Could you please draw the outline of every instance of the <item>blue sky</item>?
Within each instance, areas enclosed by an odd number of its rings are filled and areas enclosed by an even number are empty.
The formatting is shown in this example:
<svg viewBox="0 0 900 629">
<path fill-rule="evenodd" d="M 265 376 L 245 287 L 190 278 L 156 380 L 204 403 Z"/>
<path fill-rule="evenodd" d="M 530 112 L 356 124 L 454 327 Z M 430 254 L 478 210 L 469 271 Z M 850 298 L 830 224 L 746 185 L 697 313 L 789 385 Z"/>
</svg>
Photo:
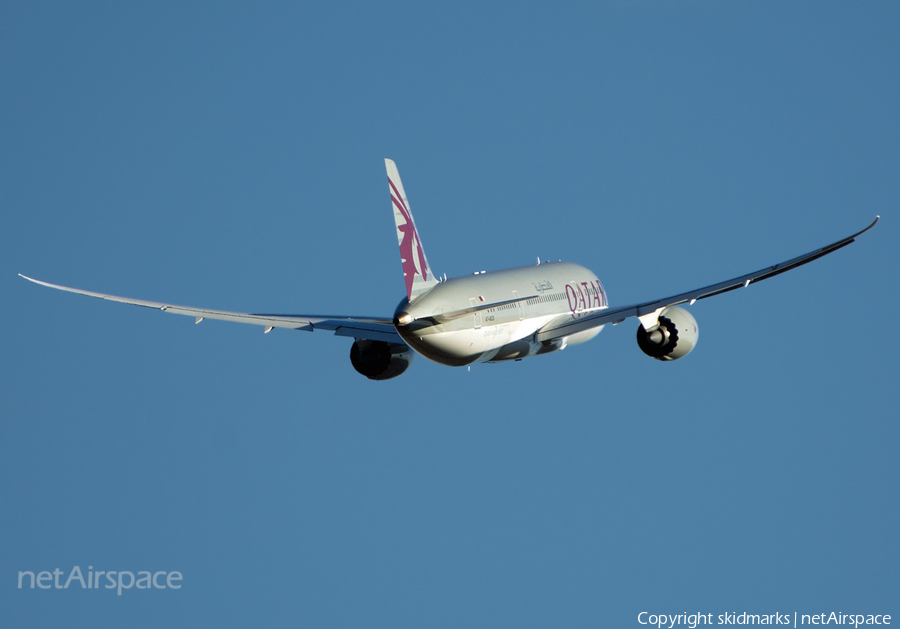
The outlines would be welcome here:
<svg viewBox="0 0 900 629">
<path fill-rule="evenodd" d="M 571 4 L 227 3 L 116 4 L 6 3 L 0 9 L 0 154 L 3 377 L 0 381 L 0 620 L 4 626 L 96 626 L 637 627 L 637 613 L 853 613 L 898 615 L 898 422 L 893 314 L 897 312 L 900 10 L 894 3 L 612 3 Z M 15 273 L 109 293 L 232 310 L 390 315 L 404 291 L 382 159 L 397 161 L 434 272 L 456 275 L 559 257 L 589 266 L 601 277 L 614 305 L 661 296 L 742 274 L 835 241 L 882 215 L 879 226 L 846 249 L 780 277 L 694 305 L 701 338 L 693 355 L 670 365 L 652 361 L 637 350 L 634 321 L 606 329 L 592 343 L 520 363 L 450 369 L 418 359 L 401 378 L 374 384 L 352 371 L 347 339 L 184 318 L 40 289 Z M 181 590 L 18 590 L 17 571 L 75 567 L 183 573 Z"/>
</svg>

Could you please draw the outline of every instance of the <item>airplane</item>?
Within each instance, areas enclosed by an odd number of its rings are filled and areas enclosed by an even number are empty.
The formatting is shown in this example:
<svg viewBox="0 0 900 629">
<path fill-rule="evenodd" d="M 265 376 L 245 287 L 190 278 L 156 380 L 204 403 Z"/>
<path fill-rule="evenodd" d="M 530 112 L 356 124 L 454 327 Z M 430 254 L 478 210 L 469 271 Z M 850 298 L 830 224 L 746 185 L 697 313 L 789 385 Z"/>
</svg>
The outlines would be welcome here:
<svg viewBox="0 0 900 629">
<path fill-rule="evenodd" d="M 700 336 L 695 318 L 681 304 L 693 305 L 696 301 L 744 287 L 801 266 L 848 245 L 879 222 L 879 215 L 863 230 L 824 247 L 786 261 L 732 279 L 671 296 L 613 308 L 599 278 L 586 267 L 564 261 L 544 262 L 538 259 L 537 264 L 458 277 L 436 277 L 430 266 L 395 162 L 385 159 L 391 201 L 401 256 L 406 293 L 391 318 L 379 317 L 240 313 L 127 298 L 53 284 L 18 274 L 23 278 L 43 286 L 97 298 L 195 317 L 195 324 L 207 319 L 260 325 L 267 334 L 276 328 L 310 331 L 323 330 L 354 339 L 349 356 L 354 370 L 372 380 L 387 380 L 405 373 L 416 354 L 443 365 L 460 366 L 522 359 L 554 352 L 592 340 L 606 324 L 615 325 L 631 317 L 638 318 L 637 344 L 646 355 L 662 361 L 677 360 L 692 352 Z"/>
</svg>

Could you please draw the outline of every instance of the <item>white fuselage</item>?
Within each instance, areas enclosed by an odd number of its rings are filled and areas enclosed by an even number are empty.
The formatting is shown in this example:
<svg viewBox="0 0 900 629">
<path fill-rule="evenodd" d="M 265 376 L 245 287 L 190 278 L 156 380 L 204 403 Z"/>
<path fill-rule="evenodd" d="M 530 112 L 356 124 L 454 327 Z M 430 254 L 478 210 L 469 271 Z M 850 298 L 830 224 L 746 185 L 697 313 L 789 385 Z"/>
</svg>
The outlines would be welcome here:
<svg viewBox="0 0 900 629">
<path fill-rule="evenodd" d="M 598 334 L 602 326 L 550 342 L 538 342 L 536 333 L 549 323 L 564 319 L 571 320 L 607 307 L 608 301 L 604 288 L 595 274 L 583 266 L 565 262 L 551 262 L 531 266 L 481 273 L 444 280 L 411 302 L 405 299 L 397 306 L 394 322 L 402 338 L 418 353 L 439 363 L 458 366 L 479 362 L 513 360 L 563 349 L 567 346 L 587 341 Z"/>
</svg>

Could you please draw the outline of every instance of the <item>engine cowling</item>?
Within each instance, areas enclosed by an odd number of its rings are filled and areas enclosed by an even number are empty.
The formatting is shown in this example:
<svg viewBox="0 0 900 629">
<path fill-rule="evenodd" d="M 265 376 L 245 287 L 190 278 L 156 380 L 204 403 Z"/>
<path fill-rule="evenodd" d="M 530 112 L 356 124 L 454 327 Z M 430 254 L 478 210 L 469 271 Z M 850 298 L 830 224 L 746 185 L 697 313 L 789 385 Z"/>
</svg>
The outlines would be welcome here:
<svg viewBox="0 0 900 629">
<path fill-rule="evenodd" d="M 358 339 L 353 343 L 350 353 L 350 360 L 355 370 L 370 379 L 375 380 L 385 380 L 401 375 L 409 366 L 412 361 L 413 354 L 409 347 L 405 345 L 364 339 Z"/>
<path fill-rule="evenodd" d="M 648 333 L 642 324 L 637 329 L 637 341 L 640 348 L 645 354 L 659 360 L 669 361 L 684 357 L 693 350 L 698 340 L 699 332 L 695 318 L 686 310 L 676 306 L 670 306 L 663 309 L 658 317 L 659 325 Z"/>
</svg>

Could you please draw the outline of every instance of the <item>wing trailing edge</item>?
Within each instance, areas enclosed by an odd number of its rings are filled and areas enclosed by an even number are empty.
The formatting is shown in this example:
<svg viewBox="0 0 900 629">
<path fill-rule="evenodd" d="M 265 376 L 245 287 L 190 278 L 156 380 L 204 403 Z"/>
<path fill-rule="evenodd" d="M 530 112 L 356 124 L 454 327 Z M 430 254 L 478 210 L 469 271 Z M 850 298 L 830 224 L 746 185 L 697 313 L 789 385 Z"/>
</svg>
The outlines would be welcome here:
<svg viewBox="0 0 900 629">
<path fill-rule="evenodd" d="M 296 315 L 244 313 L 194 307 L 123 297 L 54 284 L 29 277 L 20 273 L 19 276 L 33 283 L 50 288 L 110 301 L 160 310 L 164 312 L 194 317 L 196 324 L 205 319 L 218 320 L 263 326 L 267 332 L 274 328 L 281 328 L 307 331 L 324 330 L 334 331 L 335 335 L 394 343 L 404 343 L 391 321 L 385 318 L 318 315 Z"/>
<path fill-rule="evenodd" d="M 857 237 L 870 230 L 879 220 L 881 216 L 877 216 L 867 227 L 852 235 L 798 257 L 729 280 L 664 298 L 616 308 L 609 308 L 575 319 L 568 315 L 550 323 L 537 333 L 537 340 L 542 341 L 550 341 L 607 324 L 616 324 L 632 316 L 640 318 L 643 326 L 648 330 L 654 325 L 659 311 L 668 306 L 678 305 L 687 302 L 692 304 L 696 301 L 748 286 L 753 283 L 770 278 L 818 259 L 854 242 Z"/>
</svg>

